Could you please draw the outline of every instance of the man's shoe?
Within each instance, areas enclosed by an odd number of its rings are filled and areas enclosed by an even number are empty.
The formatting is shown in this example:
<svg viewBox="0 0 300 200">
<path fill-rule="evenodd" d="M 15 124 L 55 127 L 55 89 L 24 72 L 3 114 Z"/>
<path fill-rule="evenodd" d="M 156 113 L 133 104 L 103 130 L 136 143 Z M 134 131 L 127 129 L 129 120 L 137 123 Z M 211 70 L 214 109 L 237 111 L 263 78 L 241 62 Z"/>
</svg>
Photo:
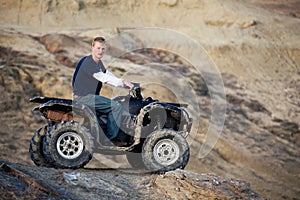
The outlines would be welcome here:
<svg viewBox="0 0 300 200">
<path fill-rule="evenodd" d="M 128 146 L 128 143 L 123 141 L 121 141 L 117 139 L 113 139 L 111 142 L 116 146 L 119 147 L 123 147 Z"/>
</svg>

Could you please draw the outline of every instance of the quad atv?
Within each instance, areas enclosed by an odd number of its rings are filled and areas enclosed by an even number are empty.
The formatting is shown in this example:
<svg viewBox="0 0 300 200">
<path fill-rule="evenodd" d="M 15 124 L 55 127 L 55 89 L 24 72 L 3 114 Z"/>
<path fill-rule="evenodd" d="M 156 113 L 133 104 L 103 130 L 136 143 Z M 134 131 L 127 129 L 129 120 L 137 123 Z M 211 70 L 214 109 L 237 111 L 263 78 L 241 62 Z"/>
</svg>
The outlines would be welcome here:
<svg viewBox="0 0 300 200">
<path fill-rule="evenodd" d="M 187 104 L 172 103 L 160 102 L 149 97 L 145 99 L 141 94 L 140 84 L 134 83 L 134 89 L 125 96 L 119 96 L 113 99 L 120 103 L 131 119 L 131 123 L 125 122 L 121 123 L 120 131 L 126 135 L 125 139 L 128 145 L 121 147 L 105 143 L 106 121 L 108 116 L 102 115 L 97 117 L 93 109 L 85 105 L 77 103 L 69 99 L 64 99 L 44 97 L 35 97 L 30 99 L 31 102 L 40 104 L 32 109 L 39 112 L 47 119 L 48 124 L 42 127 L 35 132 L 31 140 L 29 150 L 31 158 L 36 165 L 41 166 L 60 168 L 70 168 L 74 169 L 83 167 L 89 162 L 94 153 L 109 154 L 126 154 L 128 161 L 133 168 L 141 168 L 153 171 L 169 171 L 179 168 L 183 168 L 187 165 L 190 154 L 189 146 L 186 139 L 191 129 L 192 123 L 192 119 L 187 109 Z"/>
</svg>

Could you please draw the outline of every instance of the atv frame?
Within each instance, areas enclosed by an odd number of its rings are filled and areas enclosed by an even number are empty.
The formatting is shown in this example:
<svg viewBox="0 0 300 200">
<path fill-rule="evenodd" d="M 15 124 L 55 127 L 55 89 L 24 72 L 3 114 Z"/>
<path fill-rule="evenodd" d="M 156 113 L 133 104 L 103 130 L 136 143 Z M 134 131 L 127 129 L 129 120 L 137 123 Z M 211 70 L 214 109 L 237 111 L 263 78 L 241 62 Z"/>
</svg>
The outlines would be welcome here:
<svg viewBox="0 0 300 200">
<path fill-rule="evenodd" d="M 141 90 L 139 84 L 135 84 L 134 88 L 128 96 L 119 96 L 113 99 L 121 104 L 125 110 L 129 113 L 134 124 L 134 128 L 127 123 L 121 125 L 122 131 L 127 134 L 128 146 L 121 146 L 108 145 L 104 143 L 105 139 L 106 123 L 106 114 L 98 118 L 92 108 L 80 103 L 76 103 L 70 99 L 65 99 L 46 97 L 32 97 L 29 102 L 40 104 L 32 109 L 38 111 L 47 119 L 48 124 L 36 131 L 31 141 L 29 150 L 34 163 L 39 166 L 43 166 L 61 168 L 80 168 L 87 164 L 92 157 L 93 153 L 110 154 L 126 154 L 129 163 L 136 168 L 144 168 L 154 171 L 167 171 L 185 167 L 189 159 L 189 146 L 186 139 L 191 129 L 192 123 L 192 119 L 187 109 L 187 104 L 170 103 L 160 102 L 149 97 L 144 99 L 141 94 Z M 169 155 L 165 154 L 162 152 L 169 152 Z"/>
</svg>

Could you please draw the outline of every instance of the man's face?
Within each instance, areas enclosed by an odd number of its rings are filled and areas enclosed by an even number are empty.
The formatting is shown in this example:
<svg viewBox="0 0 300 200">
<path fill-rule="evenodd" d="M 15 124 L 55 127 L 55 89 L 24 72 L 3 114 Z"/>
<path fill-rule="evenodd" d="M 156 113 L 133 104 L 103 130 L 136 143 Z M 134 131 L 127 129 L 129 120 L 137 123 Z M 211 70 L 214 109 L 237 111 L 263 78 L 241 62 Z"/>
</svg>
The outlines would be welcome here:
<svg viewBox="0 0 300 200">
<path fill-rule="evenodd" d="M 95 60 L 95 61 L 99 61 L 103 56 L 105 52 L 106 48 L 106 44 L 100 42 L 95 42 L 93 47 L 92 45 L 92 55 Z"/>
</svg>

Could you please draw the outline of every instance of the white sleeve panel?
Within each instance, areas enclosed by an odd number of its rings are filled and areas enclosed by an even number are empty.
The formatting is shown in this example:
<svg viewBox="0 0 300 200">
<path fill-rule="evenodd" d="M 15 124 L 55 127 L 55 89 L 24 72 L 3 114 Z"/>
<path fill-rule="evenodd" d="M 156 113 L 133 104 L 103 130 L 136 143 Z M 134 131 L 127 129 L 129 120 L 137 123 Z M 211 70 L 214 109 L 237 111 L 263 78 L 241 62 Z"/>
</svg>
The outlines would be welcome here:
<svg viewBox="0 0 300 200">
<path fill-rule="evenodd" d="M 100 72 L 94 73 L 93 76 L 95 78 L 99 81 L 103 83 L 111 85 L 117 87 L 123 87 L 123 79 L 118 78 L 110 72 L 108 71 L 105 72 L 107 73 Z"/>
</svg>

